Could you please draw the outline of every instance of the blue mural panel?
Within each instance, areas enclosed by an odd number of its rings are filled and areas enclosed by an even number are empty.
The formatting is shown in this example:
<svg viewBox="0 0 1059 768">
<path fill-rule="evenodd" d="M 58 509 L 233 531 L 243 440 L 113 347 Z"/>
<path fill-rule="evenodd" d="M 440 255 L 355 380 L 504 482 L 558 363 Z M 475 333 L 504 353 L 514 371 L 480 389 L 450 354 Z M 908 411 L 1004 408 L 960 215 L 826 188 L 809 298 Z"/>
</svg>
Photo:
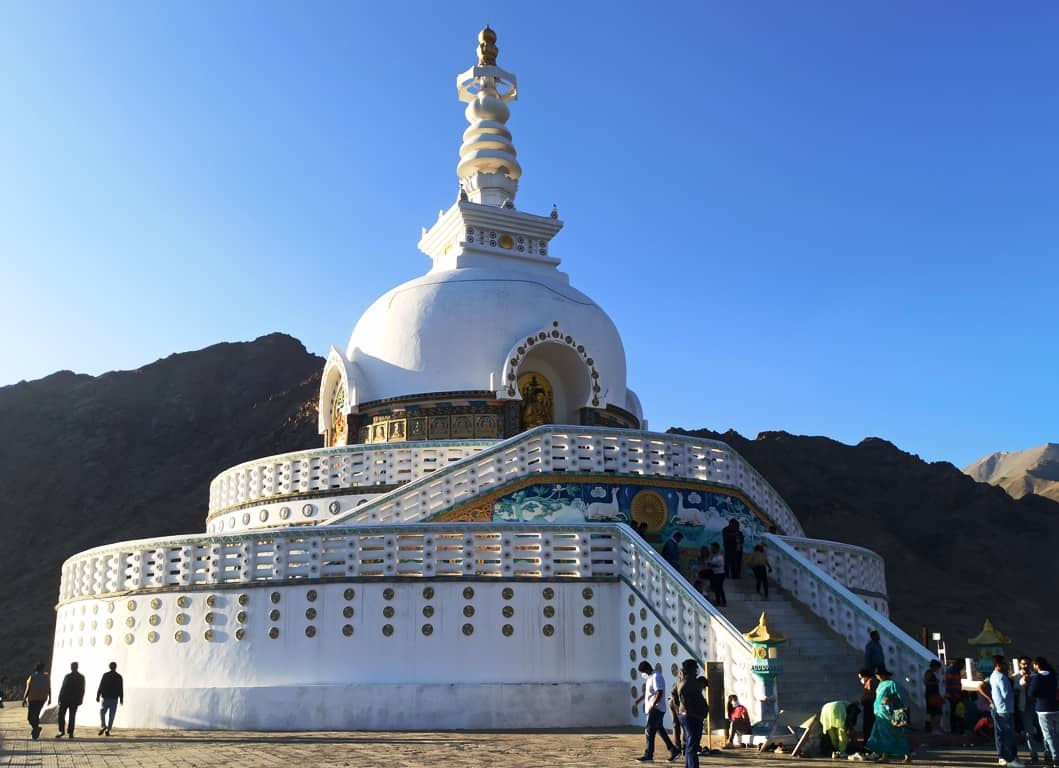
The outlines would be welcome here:
<svg viewBox="0 0 1059 768">
<path fill-rule="evenodd" d="M 683 548 L 695 548 L 721 542 L 721 530 L 733 519 L 738 521 L 745 537 L 745 549 L 750 551 L 765 527 L 751 509 L 739 497 L 719 492 L 645 485 L 632 485 L 589 483 L 543 483 L 519 490 L 498 499 L 493 506 L 493 520 L 505 522 L 562 523 L 585 522 L 631 522 L 632 498 L 644 491 L 652 491 L 665 500 L 667 511 L 665 523 L 658 529 L 648 534 L 648 541 L 664 541 L 678 530 L 684 535 Z"/>
</svg>

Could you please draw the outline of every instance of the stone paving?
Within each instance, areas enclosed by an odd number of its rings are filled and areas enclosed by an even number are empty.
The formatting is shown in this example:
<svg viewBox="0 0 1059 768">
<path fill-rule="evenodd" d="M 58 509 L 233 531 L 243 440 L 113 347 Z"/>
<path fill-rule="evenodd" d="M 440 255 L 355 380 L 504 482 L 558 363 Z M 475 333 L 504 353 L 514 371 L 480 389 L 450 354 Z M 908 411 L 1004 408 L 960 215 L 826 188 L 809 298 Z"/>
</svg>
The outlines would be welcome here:
<svg viewBox="0 0 1059 768">
<path fill-rule="evenodd" d="M 581 768 L 620 765 L 633 766 L 642 749 L 642 732 L 626 731 L 470 732 L 319 732 L 265 733 L 210 731 L 122 730 L 120 707 L 113 737 L 97 737 L 94 725 L 98 710 L 89 703 L 78 713 L 83 720 L 74 739 L 55 739 L 56 726 L 46 724 L 40 740 L 30 740 L 25 709 L 7 702 L 0 712 L 0 766 L 39 766 L 46 768 L 189 768 L 224 765 L 230 768 L 343 766 L 386 766 L 394 768 L 493 768 L 538 768 L 545 765 Z M 754 764 L 769 768 L 785 768 L 798 764 L 863 765 L 821 758 L 797 758 L 732 750 L 701 758 L 702 765 L 734 766 Z M 915 764 L 933 766 L 996 766 L 993 750 L 978 748 L 925 748 L 915 752 Z M 657 754 L 662 758 L 665 750 L 659 741 Z"/>
</svg>

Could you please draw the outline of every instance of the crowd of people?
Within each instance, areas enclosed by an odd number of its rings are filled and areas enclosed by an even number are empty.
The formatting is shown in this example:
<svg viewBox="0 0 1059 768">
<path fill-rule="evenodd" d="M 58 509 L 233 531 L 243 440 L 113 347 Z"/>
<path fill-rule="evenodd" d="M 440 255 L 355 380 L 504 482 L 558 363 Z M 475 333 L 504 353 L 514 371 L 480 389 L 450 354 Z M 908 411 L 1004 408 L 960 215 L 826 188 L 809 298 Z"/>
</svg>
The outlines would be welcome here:
<svg viewBox="0 0 1059 768">
<path fill-rule="evenodd" d="M 764 545 L 760 543 L 756 544 L 751 552 L 744 556 L 745 537 L 737 519 L 733 518 L 722 531 L 721 542 L 714 542 L 700 548 L 697 558 L 690 561 L 689 565 L 692 576 L 688 579 L 699 593 L 719 607 L 728 605 L 724 585 L 727 578 L 741 579 L 744 563 L 755 576 L 755 592 L 767 601 L 769 594 L 768 573 L 772 571 Z M 680 574 L 685 576 L 681 554 L 682 532 L 676 531 L 663 543 L 661 555 Z M 637 529 L 643 534 L 642 528 Z"/>
<path fill-rule="evenodd" d="M 55 738 L 74 738 L 77 710 L 83 703 L 85 691 L 85 677 L 79 670 L 79 662 L 71 662 L 71 672 L 64 676 L 58 695 L 58 732 Z M 22 703 L 27 709 L 27 719 L 31 729 L 31 737 L 36 740 L 41 735 L 40 715 L 42 708 L 52 702 L 52 692 L 50 676 L 42 664 L 38 664 L 27 679 L 22 697 Z M 96 694 L 96 702 L 101 703 L 99 735 L 110 736 L 118 705 L 124 703 L 123 677 L 117 671 L 117 664 L 111 661 L 108 671 L 102 675 Z"/>
</svg>

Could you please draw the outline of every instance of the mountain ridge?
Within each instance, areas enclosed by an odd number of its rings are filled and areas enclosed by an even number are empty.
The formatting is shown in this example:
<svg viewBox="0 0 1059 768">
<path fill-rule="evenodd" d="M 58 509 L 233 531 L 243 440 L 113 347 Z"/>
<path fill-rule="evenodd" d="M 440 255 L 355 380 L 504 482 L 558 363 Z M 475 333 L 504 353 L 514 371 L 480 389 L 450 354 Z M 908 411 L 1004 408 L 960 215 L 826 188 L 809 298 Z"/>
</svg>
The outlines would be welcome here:
<svg viewBox="0 0 1059 768">
<path fill-rule="evenodd" d="M 1059 502 L 1059 443 L 1049 442 L 1037 447 L 1016 451 L 1001 451 L 990 454 L 974 462 L 963 469 L 966 474 L 978 481 L 998 486 L 1014 498 L 1020 498 L 1033 493 Z"/>
</svg>

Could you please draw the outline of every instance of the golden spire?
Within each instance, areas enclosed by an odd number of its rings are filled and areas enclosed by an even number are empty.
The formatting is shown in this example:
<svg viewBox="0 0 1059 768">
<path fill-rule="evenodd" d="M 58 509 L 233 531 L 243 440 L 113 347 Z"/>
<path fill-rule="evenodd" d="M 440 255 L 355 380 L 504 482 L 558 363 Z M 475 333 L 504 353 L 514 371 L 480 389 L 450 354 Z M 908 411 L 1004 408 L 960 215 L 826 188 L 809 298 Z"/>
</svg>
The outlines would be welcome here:
<svg viewBox="0 0 1059 768">
<path fill-rule="evenodd" d="M 478 62 L 479 66 L 496 66 L 496 62 L 498 53 L 498 49 L 495 43 L 497 38 L 496 34 L 487 24 L 480 32 L 478 36 L 479 43 L 478 50 Z"/>
<path fill-rule="evenodd" d="M 990 646 L 1010 644 L 1012 640 L 994 627 L 990 620 L 986 619 L 981 633 L 975 637 L 968 639 L 968 643 L 972 645 L 985 645 Z"/>
<path fill-rule="evenodd" d="M 787 640 L 786 636 L 770 629 L 767 622 L 766 613 L 763 611 L 760 616 L 759 621 L 756 627 L 743 635 L 745 639 L 753 643 L 781 643 Z"/>
</svg>

